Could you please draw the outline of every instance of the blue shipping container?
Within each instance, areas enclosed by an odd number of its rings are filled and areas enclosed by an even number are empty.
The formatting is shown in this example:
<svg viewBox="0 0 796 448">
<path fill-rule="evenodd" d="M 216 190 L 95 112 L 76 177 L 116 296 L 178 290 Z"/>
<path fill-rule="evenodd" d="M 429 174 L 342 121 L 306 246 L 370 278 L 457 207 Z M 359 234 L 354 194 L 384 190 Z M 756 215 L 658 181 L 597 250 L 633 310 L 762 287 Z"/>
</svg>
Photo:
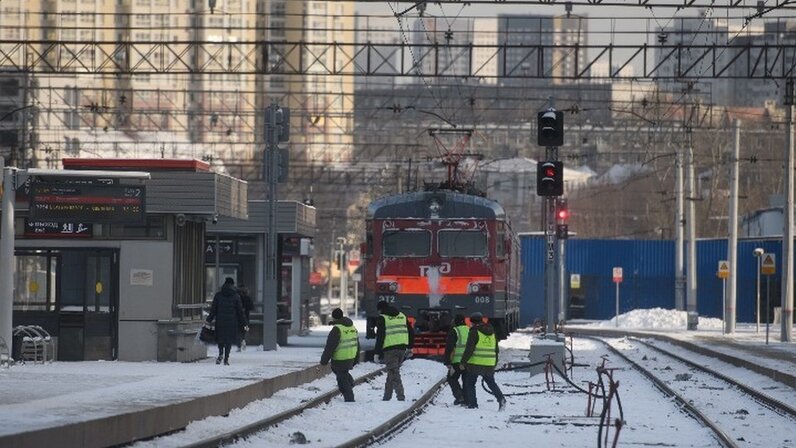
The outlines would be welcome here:
<svg viewBox="0 0 796 448">
<path fill-rule="evenodd" d="M 616 285 L 612 278 L 613 267 L 623 267 L 623 282 L 619 285 L 620 313 L 635 309 L 645 309 L 658 307 L 670 309 L 675 308 L 674 241 L 664 240 L 608 240 L 570 239 L 565 242 L 567 280 L 573 274 L 580 274 L 580 288 L 568 289 L 566 296 L 570 302 L 569 318 L 597 319 L 603 320 L 612 318 L 615 314 Z M 545 318 L 544 289 L 544 256 L 545 244 L 542 235 L 521 235 L 522 260 L 521 307 L 521 325 L 527 325 Z M 727 259 L 727 239 L 697 241 L 697 309 L 701 316 L 722 318 L 722 280 L 717 277 L 718 261 Z M 753 254 L 754 248 L 759 247 L 781 259 L 781 240 L 754 240 L 738 241 L 737 322 L 755 322 L 757 258 Z M 780 286 L 779 263 L 777 275 L 770 276 L 771 307 L 778 306 Z M 766 277 L 762 277 L 761 298 L 763 314 L 767 290 Z"/>
</svg>

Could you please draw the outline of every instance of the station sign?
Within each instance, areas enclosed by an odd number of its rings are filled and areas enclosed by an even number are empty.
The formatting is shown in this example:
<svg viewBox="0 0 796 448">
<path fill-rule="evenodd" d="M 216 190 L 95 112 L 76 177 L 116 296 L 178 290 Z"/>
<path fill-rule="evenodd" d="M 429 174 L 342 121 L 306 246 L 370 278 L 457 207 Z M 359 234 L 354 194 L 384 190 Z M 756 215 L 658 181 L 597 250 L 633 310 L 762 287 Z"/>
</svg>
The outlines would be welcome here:
<svg viewBox="0 0 796 448">
<path fill-rule="evenodd" d="M 613 282 L 616 283 L 621 283 L 623 280 L 623 271 L 622 267 L 614 267 L 612 271 Z"/>
<path fill-rule="evenodd" d="M 235 242 L 231 240 L 219 240 L 218 248 L 220 254 L 225 255 L 231 255 L 236 253 L 235 246 Z M 216 250 L 216 243 L 215 238 L 207 238 L 205 244 L 205 254 L 208 255 L 215 254 Z"/>
<path fill-rule="evenodd" d="M 359 249 L 352 249 L 349 251 L 348 258 L 348 263 L 349 267 L 357 267 L 360 265 L 361 261 L 361 255 Z"/>
<path fill-rule="evenodd" d="M 38 221 L 25 219 L 24 237 L 41 238 L 91 238 L 93 235 L 93 226 L 90 224 L 74 222 Z"/>
<path fill-rule="evenodd" d="M 580 274 L 570 274 L 570 288 L 573 289 L 579 289 L 581 285 L 581 278 Z"/>
<path fill-rule="evenodd" d="M 134 186 L 54 183 L 52 184 L 32 184 L 30 192 L 30 201 L 29 212 L 31 221 L 58 221 L 109 224 L 116 223 L 136 224 L 145 222 L 145 186 Z"/>
<path fill-rule="evenodd" d="M 718 269 L 717 273 L 718 277 L 722 279 L 726 279 L 729 278 L 730 274 L 729 264 L 727 260 L 720 260 L 718 263 Z"/>
<path fill-rule="evenodd" d="M 762 255 L 761 266 L 761 273 L 764 275 L 774 275 L 776 271 L 776 259 L 775 254 L 771 253 L 766 253 Z"/>
</svg>

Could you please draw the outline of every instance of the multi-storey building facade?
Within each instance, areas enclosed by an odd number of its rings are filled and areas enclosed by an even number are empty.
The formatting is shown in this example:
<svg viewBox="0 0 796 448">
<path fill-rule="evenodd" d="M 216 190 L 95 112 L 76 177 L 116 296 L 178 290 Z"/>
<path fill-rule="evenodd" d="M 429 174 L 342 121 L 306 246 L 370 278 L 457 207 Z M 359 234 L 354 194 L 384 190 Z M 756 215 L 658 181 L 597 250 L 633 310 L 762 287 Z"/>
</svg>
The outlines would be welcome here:
<svg viewBox="0 0 796 448">
<path fill-rule="evenodd" d="M 585 67 L 586 50 L 582 48 L 574 52 L 568 47 L 553 50 L 552 45 L 570 46 L 577 44 L 583 46 L 587 45 L 587 36 L 588 28 L 586 19 L 580 16 L 500 15 L 498 19 L 498 44 L 503 45 L 519 45 L 525 47 L 508 49 L 505 53 L 501 53 L 498 62 L 498 76 L 503 77 L 507 76 L 554 77 L 553 84 L 563 84 L 569 81 L 560 78 L 568 74 L 574 73 L 576 68 Z M 539 57 L 534 46 L 544 46 L 543 58 Z M 515 79 L 502 82 L 520 83 L 524 81 Z"/>
<path fill-rule="evenodd" d="M 294 110 L 292 143 L 299 157 L 341 161 L 350 155 L 353 98 L 353 79 L 320 75 L 250 75 L 260 61 L 244 50 L 238 51 L 213 44 L 283 40 L 294 42 L 353 42 L 353 5 L 347 2 L 267 0 L 218 0 L 211 11 L 206 0 L 3 0 L 0 4 L 0 40 L 25 42 L 54 64 L 97 64 L 110 58 L 122 73 L 128 70 L 136 74 L 81 75 L 3 74 L 4 91 L 15 91 L 0 98 L 0 111 L 16 124 L 22 119 L 32 127 L 28 132 L 5 132 L 8 123 L 0 123 L 0 150 L 24 154 L 20 158 L 44 165 L 47 158 L 55 168 L 60 157 L 81 155 L 155 157 L 191 157 L 222 162 L 235 175 L 248 178 L 260 178 L 258 155 L 262 153 L 262 109 L 275 97 Z M 94 43 L 75 55 L 57 43 L 83 43 Z M 202 73 L 206 64 L 230 67 L 230 73 Z M 176 59 L 183 74 L 170 73 L 163 66 Z M 305 61 L 315 57 L 311 45 L 303 48 Z M 331 55 L 320 55 L 321 62 L 331 64 Z M 123 42 L 133 45 L 117 52 Z M 26 107 L 22 112 L 10 113 L 19 107 Z M 185 74 L 186 66 L 196 71 Z"/>
<path fill-rule="evenodd" d="M 302 163 L 347 161 L 351 158 L 353 141 L 353 116 L 354 78 L 347 75 L 330 75 L 323 73 L 331 68 L 340 70 L 345 62 L 342 58 L 335 60 L 331 52 L 325 50 L 331 42 L 351 43 L 355 41 L 355 19 L 353 2 L 330 2 L 314 0 L 266 0 L 263 10 L 271 13 L 263 19 L 266 25 L 261 32 L 261 38 L 272 41 L 287 41 L 284 47 L 270 53 L 273 57 L 282 59 L 292 67 L 307 67 L 304 75 L 287 75 L 273 74 L 268 77 L 258 110 L 268 106 L 273 98 L 287 98 L 281 105 L 291 108 L 291 159 Z M 299 42 L 305 43 L 300 48 L 291 44 Z M 278 62 L 271 59 L 270 64 Z"/>
</svg>

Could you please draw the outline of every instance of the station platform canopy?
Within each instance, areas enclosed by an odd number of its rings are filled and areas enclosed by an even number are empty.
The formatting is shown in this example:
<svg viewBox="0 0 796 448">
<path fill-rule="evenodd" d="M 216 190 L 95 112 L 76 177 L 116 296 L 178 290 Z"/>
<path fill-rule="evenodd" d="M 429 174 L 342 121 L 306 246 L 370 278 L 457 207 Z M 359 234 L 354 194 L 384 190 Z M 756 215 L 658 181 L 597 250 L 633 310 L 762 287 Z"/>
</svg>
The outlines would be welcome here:
<svg viewBox="0 0 796 448">
<path fill-rule="evenodd" d="M 225 217 L 240 219 L 248 219 L 248 189 L 246 181 L 211 171 L 210 165 L 204 161 L 185 159 L 106 159 L 67 158 L 62 161 L 65 169 L 74 170 L 133 171 L 145 171 L 150 173 L 150 179 L 143 182 L 146 187 L 146 214 L 179 214 L 220 218 Z"/>
</svg>

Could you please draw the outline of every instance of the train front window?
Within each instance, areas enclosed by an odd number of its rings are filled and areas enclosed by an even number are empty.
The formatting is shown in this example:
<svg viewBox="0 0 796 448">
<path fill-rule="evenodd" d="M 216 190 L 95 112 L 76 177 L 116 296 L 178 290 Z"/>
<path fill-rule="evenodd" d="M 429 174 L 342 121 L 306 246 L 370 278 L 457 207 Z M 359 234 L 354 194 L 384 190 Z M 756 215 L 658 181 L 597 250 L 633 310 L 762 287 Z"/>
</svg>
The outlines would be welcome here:
<svg viewBox="0 0 796 448">
<path fill-rule="evenodd" d="M 479 231 L 466 231 L 447 230 L 439 232 L 438 238 L 439 242 L 439 255 L 442 257 L 483 257 L 488 255 L 486 235 Z"/>
<path fill-rule="evenodd" d="M 397 230 L 399 231 L 390 231 L 384 232 L 382 239 L 383 255 L 387 257 L 422 257 L 430 255 L 430 248 L 431 234 L 427 231 Z"/>
</svg>

